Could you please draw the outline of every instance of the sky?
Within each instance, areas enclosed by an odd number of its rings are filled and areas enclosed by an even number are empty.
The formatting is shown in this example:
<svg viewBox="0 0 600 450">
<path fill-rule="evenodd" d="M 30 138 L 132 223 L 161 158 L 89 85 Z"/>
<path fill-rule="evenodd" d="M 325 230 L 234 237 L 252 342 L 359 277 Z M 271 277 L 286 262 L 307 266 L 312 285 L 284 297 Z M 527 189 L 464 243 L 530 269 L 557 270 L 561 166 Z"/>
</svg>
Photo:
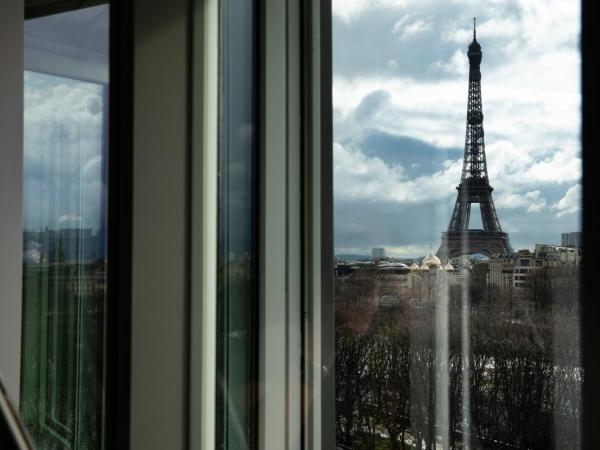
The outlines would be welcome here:
<svg viewBox="0 0 600 450">
<path fill-rule="evenodd" d="M 441 232 L 446 230 L 454 205 L 462 166 L 468 86 L 467 48 L 472 39 L 472 17 L 477 16 L 477 37 L 482 47 L 482 91 L 486 152 L 490 182 L 500 222 L 514 249 L 531 248 L 537 243 L 560 244 L 560 233 L 580 230 L 581 159 L 580 154 L 580 96 L 579 1 L 569 0 L 333 0 L 333 54 L 335 254 L 370 254 L 372 247 L 385 247 L 389 255 L 401 257 L 418 256 L 439 247 Z M 470 228 L 481 228 L 481 220 L 472 219 Z"/>
<path fill-rule="evenodd" d="M 34 72 L 26 71 L 24 77 L 24 214 L 25 230 L 34 231 L 63 228 L 91 228 L 94 232 L 100 229 L 105 218 L 102 214 L 102 199 L 107 190 L 102 178 L 103 88 L 98 84 Z"/>
<path fill-rule="evenodd" d="M 105 102 L 106 88 L 98 81 L 107 78 L 108 58 L 108 5 L 94 7 L 28 20 L 25 25 L 24 122 L 24 181 L 23 185 L 24 207 L 24 226 L 26 231 L 66 228 L 90 228 L 94 232 L 104 228 L 105 220 L 106 181 L 102 175 L 108 161 L 103 161 L 106 107 Z"/>
</svg>

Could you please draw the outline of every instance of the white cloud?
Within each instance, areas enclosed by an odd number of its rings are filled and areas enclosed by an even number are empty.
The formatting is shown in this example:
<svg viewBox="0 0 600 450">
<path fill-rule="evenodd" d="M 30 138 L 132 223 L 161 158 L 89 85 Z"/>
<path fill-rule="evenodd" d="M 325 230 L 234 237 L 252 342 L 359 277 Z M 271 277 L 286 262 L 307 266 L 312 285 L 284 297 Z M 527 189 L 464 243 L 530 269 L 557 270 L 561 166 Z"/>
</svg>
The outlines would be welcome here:
<svg viewBox="0 0 600 450">
<path fill-rule="evenodd" d="M 433 23 L 429 20 L 418 19 L 412 20 L 410 15 L 407 15 L 395 23 L 392 30 L 394 34 L 398 36 L 402 40 L 408 39 L 424 32 L 428 31 L 432 29 Z"/>
<path fill-rule="evenodd" d="M 528 212 L 541 212 L 546 208 L 547 204 L 542 192 L 538 190 L 522 193 L 512 193 L 506 191 L 496 197 L 494 203 L 497 208 L 512 209 L 524 209 Z"/>
<path fill-rule="evenodd" d="M 356 78 L 351 80 L 335 77 L 333 83 L 333 92 L 335 107 L 334 115 L 336 140 L 359 139 L 365 130 L 376 128 L 394 134 L 411 136 L 442 147 L 459 146 L 465 137 L 461 137 L 465 113 L 465 84 L 456 81 L 428 82 L 419 82 L 405 78 L 390 79 L 380 78 Z M 377 114 L 373 114 L 369 119 L 356 123 L 352 114 L 365 96 L 378 90 L 386 90 L 390 95 L 389 99 Z M 433 120 L 432 113 L 438 118 Z"/>
<path fill-rule="evenodd" d="M 334 187 L 336 194 L 336 199 L 343 200 L 387 201 L 396 203 L 409 204 L 442 199 L 455 195 L 454 187 L 460 177 L 461 161 L 446 161 L 440 171 L 410 179 L 402 165 L 389 164 L 377 157 L 366 156 L 359 148 L 349 148 L 335 142 L 334 147 Z"/>
<path fill-rule="evenodd" d="M 25 251 L 23 257 L 25 263 L 34 264 L 38 264 L 41 262 L 42 258 L 42 252 L 40 249 L 36 248 L 32 248 Z"/>
<path fill-rule="evenodd" d="M 332 14 L 338 17 L 346 22 L 350 22 L 366 11 L 371 9 L 386 8 L 401 8 L 406 6 L 409 2 L 409 0 L 332 0 Z"/>
<path fill-rule="evenodd" d="M 58 220 L 58 222 L 61 226 L 62 227 L 69 227 L 67 226 L 76 227 L 80 227 L 81 223 L 81 216 L 77 215 L 71 215 L 65 214 L 67 215 L 61 215 Z"/>
<path fill-rule="evenodd" d="M 553 207 L 557 212 L 555 216 L 559 218 L 565 215 L 570 214 L 577 212 L 581 209 L 581 184 L 576 185 L 572 186 L 567 190 L 565 194 Z"/>
<path fill-rule="evenodd" d="M 503 38 L 521 38 L 523 31 L 521 23 L 513 19 L 506 18 L 500 19 L 493 18 L 488 20 L 477 22 L 477 37 L 479 41 L 485 41 L 486 39 Z M 460 28 L 457 29 L 453 26 L 443 29 L 441 36 L 444 41 L 457 43 L 463 45 L 467 45 L 473 38 L 473 31 L 472 27 Z"/>
<path fill-rule="evenodd" d="M 102 87 L 96 84 L 26 71 L 25 76 L 24 107 L 24 192 L 25 228 L 33 230 L 48 227 L 87 227 L 99 229 L 101 219 L 101 202 L 104 188 L 102 184 L 102 160 L 103 120 Z"/>
<path fill-rule="evenodd" d="M 581 159 L 577 148 L 570 147 L 562 148 L 536 148 L 520 147 L 507 140 L 502 140 L 486 147 L 486 152 L 489 176 L 493 185 L 500 190 L 510 190 L 534 186 L 540 187 L 551 185 L 561 185 L 579 180 L 581 176 Z"/>
<path fill-rule="evenodd" d="M 438 68 L 447 73 L 465 76 L 468 72 L 468 59 L 463 49 L 457 49 L 449 60 L 445 62 L 439 60 L 432 64 L 433 68 Z"/>
<path fill-rule="evenodd" d="M 525 183 L 532 184 L 552 183 L 561 184 L 569 182 L 577 181 L 581 179 L 581 159 L 577 153 L 568 149 L 560 149 L 548 157 L 534 163 L 529 167 L 524 169 L 522 174 L 519 174 L 523 179 Z"/>
<path fill-rule="evenodd" d="M 336 138 L 346 138 L 348 134 L 360 135 L 362 129 L 375 127 L 396 134 L 409 135 L 442 146 L 463 146 L 467 95 L 467 79 L 456 78 L 456 74 L 466 74 L 468 68 L 463 50 L 455 52 L 448 62 L 439 61 L 432 63 L 432 70 L 441 70 L 450 74 L 451 78 L 439 80 L 416 80 L 405 77 L 364 76 L 349 78 L 334 74 L 333 86 L 334 104 L 336 112 Z M 539 55 L 528 62 L 521 61 L 509 66 L 501 66 L 491 71 L 483 67 L 482 93 L 483 99 L 484 123 L 488 145 L 500 138 L 509 140 L 523 148 L 548 148 L 562 146 L 578 147 L 580 122 L 579 57 L 576 52 L 558 52 L 552 55 Z M 391 94 L 389 107 L 371 122 L 365 122 L 344 127 L 344 120 L 367 94 L 379 90 L 385 90 Z"/>
</svg>

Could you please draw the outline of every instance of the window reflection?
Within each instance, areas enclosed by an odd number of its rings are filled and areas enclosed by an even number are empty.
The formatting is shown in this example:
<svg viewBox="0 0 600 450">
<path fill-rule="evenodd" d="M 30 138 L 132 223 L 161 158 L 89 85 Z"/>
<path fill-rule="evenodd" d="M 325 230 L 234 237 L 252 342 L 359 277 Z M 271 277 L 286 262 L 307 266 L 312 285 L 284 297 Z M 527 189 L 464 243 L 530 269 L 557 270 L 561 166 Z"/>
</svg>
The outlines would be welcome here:
<svg viewBox="0 0 600 450">
<path fill-rule="evenodd" d="M 101 6 L 28 21 L 26 25 L 25 47 L 24 188 L 23 330 L 22 337 L 21 414 L 37 446 L 49 449 L 76 448 L 101 448 L 103 439 L 104 325 L 106 298 L 106 211 L 108 99 L 107 71 L 108 7 Z"/>
<path fill-rule="evenodd" d="M 257 288 L 256 244 L 258 236 L 256 224 L 257 204 L 257 192 L 256 98 L 257 80 L 255 74 L 256 57 L 254 39 L 255 7 L 254 2 L 243 0 L 228 0 L 220 3 L 221 34 L 220 39 L 220 123 L 219 139 L 218 306 L 218 373 L 217 412 L 217 446 L 221 449 L 247 449 L 256 447 L 257 411 L 257 315 L 258 311 Z"/>
</svg>

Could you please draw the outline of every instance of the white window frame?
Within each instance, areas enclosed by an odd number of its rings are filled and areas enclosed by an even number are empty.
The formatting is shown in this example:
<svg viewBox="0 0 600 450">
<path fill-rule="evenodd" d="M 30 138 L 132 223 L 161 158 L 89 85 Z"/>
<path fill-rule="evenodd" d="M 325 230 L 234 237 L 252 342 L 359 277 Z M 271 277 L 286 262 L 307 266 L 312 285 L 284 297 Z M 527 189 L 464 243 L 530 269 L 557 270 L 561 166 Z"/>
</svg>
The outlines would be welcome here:
<svg viewBox="0 0 600 450">
<path fill-rule="evenodd" d="M 129 446 L 134 449 L 194 449 L 215 448 L 217 166 L 219 21 L 218 0 L 133 0 L 133 134 L 130 369 Z M 331 195 L 330 54 L 322 51 L 322 38 L 330 31 L 330 2 L 290 0 L 262 0 L 260 10 L 260 191 L 260 362 L 259 449 L 329 449 L 335 446 L 333 328 L 332 274 L 322 270 L 331 262 Z M 14 399 L 18 400 L 20 371 L 22 142 L 23 2 L 2 2 L 2 17 L 10 26 L 1 28 L 0 33 L 11 33 L 11 39 L 0 39 L 0 54 L 11 54 L 11 72 L 3 72 L 0 85 L 2 142 L 13 142 L 14 159 L 0 167 L 0 209 L 14 211 L 10 222 L 3 218 L 0 297 L 14 299 L 13 316 L 6 314 L 8 302 L 1 302 L 1 333 L 11 333 L 9 353 L 0 346 L 0 362 Z M 10 129 L 10 140 L 3 135 Z"/>
<path fill-rule="evenodd" d="M 333 282 L 333 220 L 331 97 L 331 5 L 330 1 L 265 0 L 262 11 L 263 35 L 261 41 L 261 132 L 261 248 L 260 387 L 259 449 L 335 449 L 335 376 Z"/>
<path fill-rule="evenodd" d="M 218 96 L 219 21 L 218 0 L 134 0 L 134 134 L 131 375 L 131 412 L 130 443 L 132 448 L 215 448 L 216 346 L 216 284 Z M 332 218 L 330 1 L 264 0 L 259 3 L 259 201 L 260 207 L 259 224 L 259 387 L 258 448 L 267 450 L 300 449 L 330 449 L 335 447 L 334 383 L 334 348 Z"/>
<path fill-rule="evenodd" d="M 135 449 L 215 448 L 216 343 L 216 296 L 218 73 L 218 0 L 134 0 L 133 159 L 133 195 L 130 431 L 130 448 Z"/>
<path fill-rule="evenodd" d="M 23 147 L 23 119 L 24 21 L 24 7 L 23 0 L 0 1 L 0 59 L 3 63 L 0 72 L 0 152 L 2 160 L 0 164 L 0 357 L 0 374 L 9 396 L 14 404 L 18 406 L 20 385 L 22 291 L 22 238 L 23 234 L 22 221 Z"/>
</svg>

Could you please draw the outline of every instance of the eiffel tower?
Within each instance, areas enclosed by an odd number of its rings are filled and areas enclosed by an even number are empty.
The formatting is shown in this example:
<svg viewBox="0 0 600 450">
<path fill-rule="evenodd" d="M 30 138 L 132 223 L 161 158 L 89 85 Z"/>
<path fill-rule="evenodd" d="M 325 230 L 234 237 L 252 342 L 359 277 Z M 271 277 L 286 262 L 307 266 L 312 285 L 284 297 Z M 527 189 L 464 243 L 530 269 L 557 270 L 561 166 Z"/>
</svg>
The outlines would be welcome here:
<svg viewBox="0 0 600 450">
<path fill-rule="evenodd" d="M 458 193 L 453 213 L 447 231 L 442 233 L 441 245 L 436 255 L 441 259 L 447 260 L 457 256 L 477 253 L 481 253 L 489 256 L 494 253 L 505 253 L 513 251 L 509 243 L 508 234 L 502 231 L 492 197 L 493 188 L 489 184 L 485 152 L 481 89 L 481 78 L 480 65 L 482 58 L 481 47 L 476 38 L 475 18 L 474 17 L 473 40 L 468 48 L 469 69 L 469 82 L 468 103 L 465 145 L 462 173 L 460 183 L 457 187 Z M 479 204 L 483 229 L 469 229 L 469 223 L 472 203 Z"/>
</svg>

